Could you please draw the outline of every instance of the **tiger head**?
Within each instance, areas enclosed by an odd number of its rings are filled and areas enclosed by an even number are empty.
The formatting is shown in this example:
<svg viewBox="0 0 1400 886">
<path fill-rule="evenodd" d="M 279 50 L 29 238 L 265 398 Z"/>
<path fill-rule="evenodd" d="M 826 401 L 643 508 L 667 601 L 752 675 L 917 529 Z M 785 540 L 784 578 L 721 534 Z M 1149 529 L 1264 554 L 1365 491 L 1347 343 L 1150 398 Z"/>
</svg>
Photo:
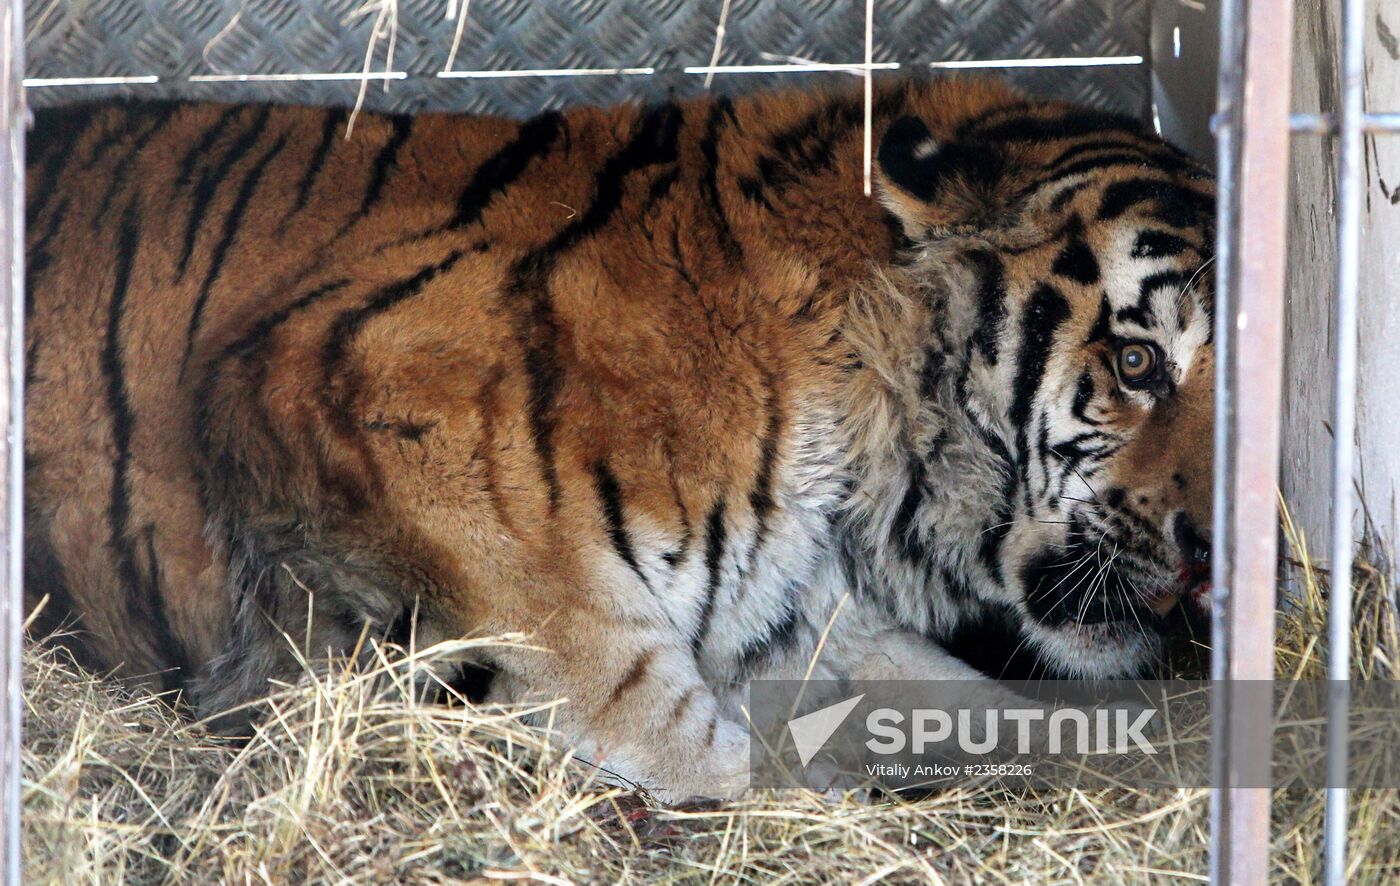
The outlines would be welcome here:
<svg viewBox="0 0 1400 886">
<path fill-rule="evenodd" d="M 1148 673 L 1159 659 L 1165 635 L 1203 615 L 1209 565 L 1214 367 L 1211 280 L 1214 190 L 1207 171 L 1132 121 L 1064 106 L 1020 104 L 937 135 L 916 116 L 896 120 L 885 131 L 878 154 L 880 197 L 902 225 L 909 246 L 900 285 L 920 318 L 901 350 L 923 352 L 907 359 L 904 424 L 862 532 L 876 572 L 870 579 L 893 593 L 904 617 L 995 676 L 1122 677 Z"/>
</svg>

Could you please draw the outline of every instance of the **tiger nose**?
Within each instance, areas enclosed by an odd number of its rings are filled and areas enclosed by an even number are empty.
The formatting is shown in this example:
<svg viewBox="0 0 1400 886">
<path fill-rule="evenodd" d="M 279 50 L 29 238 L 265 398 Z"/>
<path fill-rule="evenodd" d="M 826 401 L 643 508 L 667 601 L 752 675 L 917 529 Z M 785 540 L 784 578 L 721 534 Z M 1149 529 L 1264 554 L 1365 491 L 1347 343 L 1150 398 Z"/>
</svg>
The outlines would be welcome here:
<svg viewBox="0 0 1400 886">
<path fill-rule="evenodd" d="M 1209 542 L 1193 524 L 1185 512 L 1179 512 L 1175 517 L 1173 529 L 1176 539 L 1185 561 L 1185 569 L 1194 580 L 1202 580 L 1209 576 L 1211 555 Z"/>
</svg>

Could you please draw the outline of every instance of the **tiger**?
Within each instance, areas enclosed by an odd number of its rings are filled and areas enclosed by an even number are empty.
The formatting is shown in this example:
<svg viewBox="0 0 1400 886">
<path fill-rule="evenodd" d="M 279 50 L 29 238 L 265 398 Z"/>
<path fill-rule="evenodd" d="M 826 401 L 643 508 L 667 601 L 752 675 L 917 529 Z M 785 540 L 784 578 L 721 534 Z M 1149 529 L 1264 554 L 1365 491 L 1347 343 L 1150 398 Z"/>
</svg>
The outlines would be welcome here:
<svg viewBox="0 0 1400 886">
<path fill-rule="evenodd" d="M 188 102 L 96 102 L 37 112 L 27 157 L 25 591 L 36 637 L 56 632 L 90 666 L 168 695 L 213 722 L 301 672 L 297 647 L 352 656 L 368 636 L 422 647 L 454 639 L 520 636 L 460 665 L 484 676 L 490 700 L 562 699 L 551 725 L 588 759 L 664 800 L 743 793 L 751 741 L 742 714 L 746 685 L 756 679 L 1103 679 L 1155 673 L 1171 637 L 1200 609 L 1209 560 L 1213 395 L 1213 179 L 1207 169 L 1132 118 L 1025 95 L 992 80 L 928 78 L 878 84 L 874 91 L 794 90 L 548 111 L 526 120 L 456 114 L 360 115 L 350 134 L 346 109 Z"/>
</svg>

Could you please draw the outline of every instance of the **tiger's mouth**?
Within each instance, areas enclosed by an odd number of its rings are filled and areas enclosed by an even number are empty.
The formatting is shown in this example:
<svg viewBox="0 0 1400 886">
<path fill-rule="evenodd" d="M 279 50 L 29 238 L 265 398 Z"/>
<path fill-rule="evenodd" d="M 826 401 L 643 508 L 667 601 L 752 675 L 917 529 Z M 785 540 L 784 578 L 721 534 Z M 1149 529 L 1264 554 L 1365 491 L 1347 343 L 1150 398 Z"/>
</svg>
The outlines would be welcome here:
<svg viewBox="0 0 1400 886">
<path fill-rule="evenodd" d="M 1182 621 L 1174 616 L 1180 606 L 1192 619 L 1209 613 L 1209 570 L 1198 566 L 1181 568 L 1175 576 L 1164 578 L 1163 573 L 1106 538 L 1092 539 L 1076 527 L 1066 544 L 1050 548 L 1033 557 L 1021 572 L 1027 608 L 1034 619 L 1044 627 L 1084 627 L 1098 625 L 1132 627 L 1144 633 L 1165 634 Z"/>
</svg>

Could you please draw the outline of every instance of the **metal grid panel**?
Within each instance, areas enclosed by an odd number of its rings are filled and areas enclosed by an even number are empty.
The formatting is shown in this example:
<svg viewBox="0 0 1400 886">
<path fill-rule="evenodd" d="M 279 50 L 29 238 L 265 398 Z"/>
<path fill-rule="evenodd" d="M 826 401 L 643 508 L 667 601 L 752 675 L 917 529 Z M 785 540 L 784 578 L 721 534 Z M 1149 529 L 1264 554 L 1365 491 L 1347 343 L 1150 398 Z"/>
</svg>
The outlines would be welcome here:
<svg viewBox="0 0 1400 886">
<path fill-rule="evenodd" d="M 435 76 L 446 67 L 458 23 L 448 18 L 448 0 L 398 0 L 393 68 L 409 77 L 367 89 L 366 108 L 397 111 L 452 110 L 526 116 L 566 104 L 606 104 L 633 98 L 656 99 L 700 91 L 704 79 L 682 69 L 710 63 L 723 0 L 474 0 L 470 5 L 454 70 L 600 69 L 645 66 L 657 69 L 655 75 L 452 80 Z M 44 105 L 117 94 L 132 94 L 329 104 L 353 103 L 359 84 L 314 82 L 197 84 L 184 82 L 190 75 L 361 72 L 375 23 L 374 2 L 348 0 L 25 0 L 30 78 L 159 75 L 160 85 L 31 90 L 31 104 Z M 931 61 L 1096 56 L 1145 55 L 1149 0 L 884 0 L 876 4 L 874 61 L 914 66 Z M 786 56 L 825 62 L 859 63 L 863 56 L 864 4 L 849 0 L 732 0 L 720 64 L 754 64 Z M 1133 114 L 1143 113 L 1149 92 L 1146 68 L 1140 66 L 1013 69 L 1006 76 L 1028 90 Z M 726 74 L 715 77 L 713 89 L 742 92 L 793 80 L 791 74 Z M 371 70 L 386 71 L 388 40 L 379 40 Z M 803 82 L 844 77 L 840 74 L 802 74 Z"/>
</svg>

